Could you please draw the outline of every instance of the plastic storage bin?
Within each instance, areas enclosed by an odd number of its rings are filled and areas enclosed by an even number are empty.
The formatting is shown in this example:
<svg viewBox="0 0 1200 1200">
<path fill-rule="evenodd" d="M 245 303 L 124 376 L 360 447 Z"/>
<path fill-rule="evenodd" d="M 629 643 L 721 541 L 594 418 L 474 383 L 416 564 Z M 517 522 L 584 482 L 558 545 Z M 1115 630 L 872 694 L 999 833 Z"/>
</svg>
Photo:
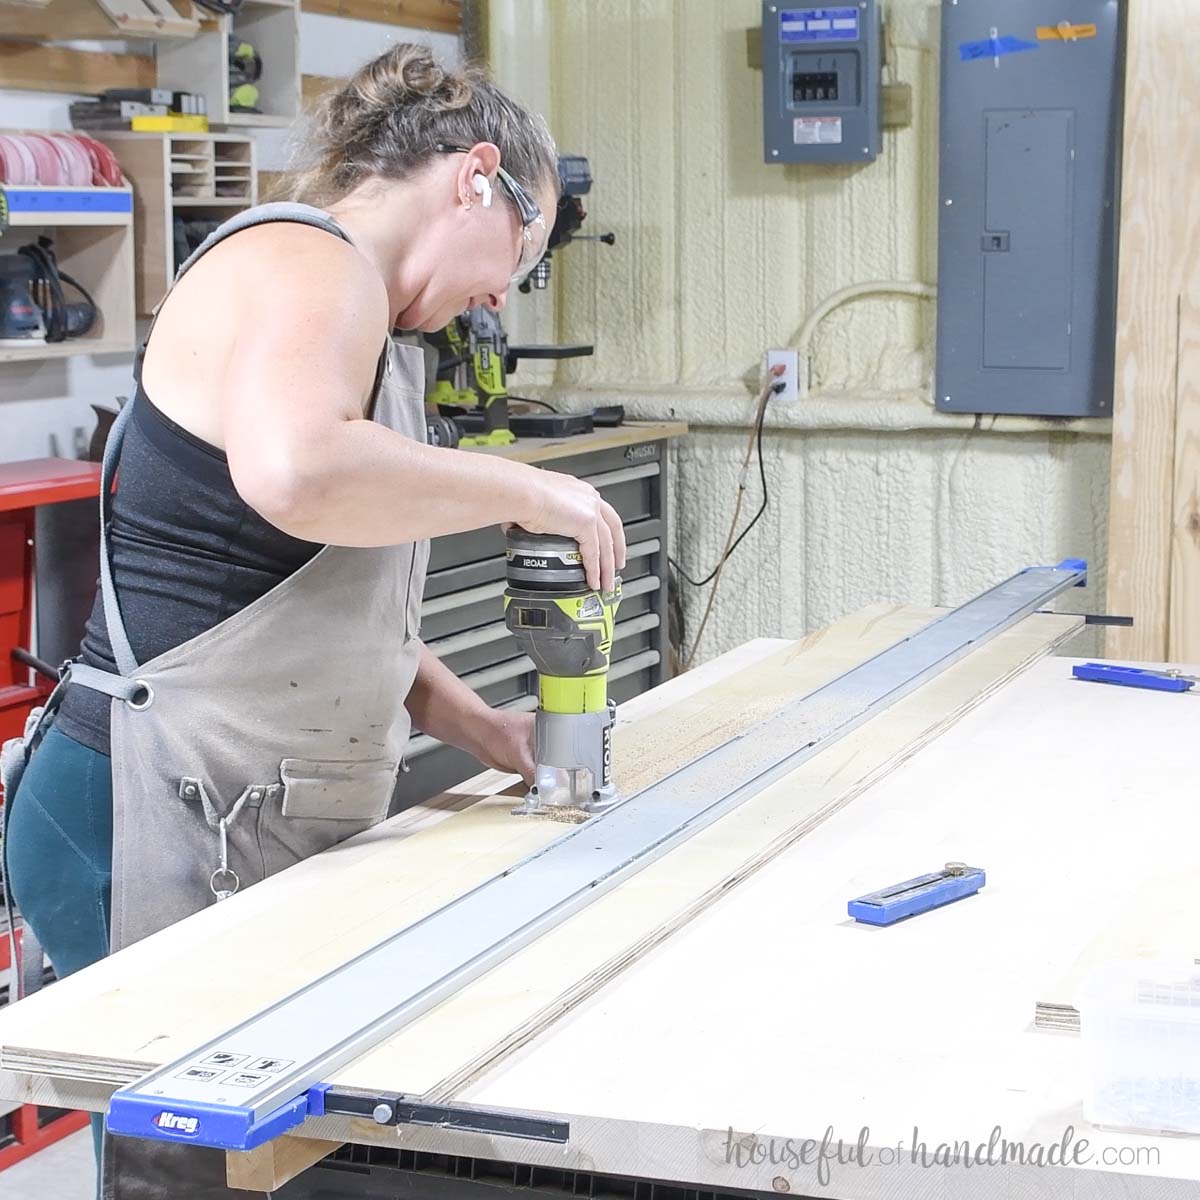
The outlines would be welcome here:
<svg viewBox="0 0 1200 1200">
<path fill-rule="evenodd" d="M 1140 960 L 1108 962 L 1092 969 L 1078 997 L 1085 1068 L 1084 1117 L 1094 1125 L 1154 1132 L 1200 1133 L 1200 967 L 1193 961 Z"/>
</svg>

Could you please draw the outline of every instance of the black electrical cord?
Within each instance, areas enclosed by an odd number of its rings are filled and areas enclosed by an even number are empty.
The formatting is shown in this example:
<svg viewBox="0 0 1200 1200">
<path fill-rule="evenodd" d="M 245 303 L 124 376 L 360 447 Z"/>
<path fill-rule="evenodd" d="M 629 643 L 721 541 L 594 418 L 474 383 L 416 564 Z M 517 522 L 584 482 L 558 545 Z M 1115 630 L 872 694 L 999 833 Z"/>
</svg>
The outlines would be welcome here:
<svg viewBox="0 0 1200 1200">
<path fill-rule="evenodd" d="M 745 476 L 749 465 L 752 448 L 757 446 L 760 475 L 765 490 L 765 472 L 762 459 L 761 440 L 766 407 L 771 395 L 780 392 L 784 385 L 777 378 L 782 372 L 781 366 L 772 369 L 773 380 L 766 382 L 758 398 L 754 428 L 741 463 L 736 498 L 724 549 L 714 575 L 700 625 L 684 664 L 684 670 L 689 669 L 694 659 L 711 615 L 722 578 L 722 571 L 731 553 L 749 530 L 749 525 L 735 542 L 734 536 L 746 490 Z M 764 502 L 754 520 L 759 518 L 766 505 L 766 496 L 764 491 Z"/>
<path fill-rule="evenodd" d="M 688 583 L 695 587 L 702 587 L 710 583 L 763 515 L 767 508 L 769 500 L 769 495 L 762 450 L 763 428 L 766 408 L 765 404 L 761 409 L 756 424 L 756 455 L 762 491 L 762 499 L 759 507 L 754 516 L 734 541 L 709 574 L 701 580 L 693 579 L 681 565 L 672 557 L 668 556 L 669 565 Z M 783 390 L 783 384 L 778 384 L 771 390 L 777 393 Z"/>
<path fill-rule="evenodd" d="M 553 413 L 557 413 L 559 411 L 556 407 L 549 403 L 541 400 L 525 397 L 511 395 L 507 398 L 513 402 L 529 404 L 539 406 Z"/>
<path fill-rule="evenodd" d="M 93 297 L 75 278 L 60 269 L 53 251 L 53 241 L 42 235 L 37 242 L 19 248 L 18 253 L 30 260 L 34 267 L 33 294 L 46 320 L 46 342 L 57 343 L 86 332 L 95 321 L 97 310 Z M 85 300 L 82 306 L 73 306 L 77 317 L 72 325 L 72 306 L 68 305 L 63 288 L 64 283 L 76 289 Z"/>
</svg>

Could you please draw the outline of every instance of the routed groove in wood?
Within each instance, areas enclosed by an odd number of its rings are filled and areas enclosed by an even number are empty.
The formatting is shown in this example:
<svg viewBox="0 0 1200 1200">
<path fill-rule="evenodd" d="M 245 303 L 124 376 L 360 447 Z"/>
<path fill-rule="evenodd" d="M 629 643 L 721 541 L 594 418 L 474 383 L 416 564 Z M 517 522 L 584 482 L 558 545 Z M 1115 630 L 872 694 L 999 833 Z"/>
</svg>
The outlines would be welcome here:
<svg viewBox="0 0 1200 1200">
<path fill-rule="evenodd" d="M 311 12 L 456 34 L 460 32 L 462 20 L 462 6 L 460 0 L 302 0 L 302 11 Z"/>
</svg>

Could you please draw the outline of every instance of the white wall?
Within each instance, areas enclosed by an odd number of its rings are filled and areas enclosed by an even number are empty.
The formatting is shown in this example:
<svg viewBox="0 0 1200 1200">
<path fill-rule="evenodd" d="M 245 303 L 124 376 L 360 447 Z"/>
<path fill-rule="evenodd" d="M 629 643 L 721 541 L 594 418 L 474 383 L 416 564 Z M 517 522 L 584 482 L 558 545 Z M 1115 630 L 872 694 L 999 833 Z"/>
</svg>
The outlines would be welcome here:
<svg viewBox="0 0 1200 1200">
<path fill-rule="evenodd" d="M 562 146 L 589 156 L 596 181 L 590 207 L 595 227 L 615 229 L 617 245 L 569 247 L 557 261 L 558 340 L 596 342 L 596 356 L 562 364 L 552 396 L 568 408 L 620 401 L 634 416 L 684 418 L 693 428 L 675 454 L 673 554 L 697 577 L 713 567 L 728 527 L 764 350 L 793 344 L 806 317 L 832 292 L 867 279 L 936 282 L 938 5 L 931 0 L 888 0 L 889 80 L 913 85 L 913 126 L 885 132 L 880 158 L 863 166 L 783 167 L 762 162 L 762 74 L 748 65 L 746 31 L 761 21 L 758 0 L 527 0 L 550 20 L 528 24 L 520 66 L 543 62 L 551 80 L 551 122 Z M 1107 422 L 972 419 L 935 413 L 932 396 L 933 306 L 925 301 L 881 296 L 840 307 L 820 325 L 814 342 L 813 395 L 790 409 L 772 408 L 765 439 L 772 507 L 731 561 L 699 658 L 759 635 L 799 635 L 873 599 L 957 604 L 988 582 L 1026 565 L 1072 555 L 1088 557 L 1103 581 L 1110 428 Z M 684 589 L 693 629 L 707 594 Z M 1095 587 L 1070 602 L 1095 605 L 1103 590 Z M 756 473 L 744 509 L 752 514 L 759 495 Z"/>
<path fill-rule="evenodd" d="M 100 357 L 84 356 L 41 363 L 0 364 L 0 462 L 52 455 L 74 457 L 85 447 L 94 425 L 91 403 L 115 408 L 115 396 L 132 394 L 132 355 L 112 355 Z M 460 38 L 446 34 L 307 13 L 301 16 L 301 71 L 309 75 L 343 76 L 396 41 L 413 41 L 430 45 L 444 62 L 457 63 L 461 58 Z M 69 103 L 80 96 L 0 89 L 0 129 L 69 129 Z M 278 170 L 286 168 L 291 131 L 255 130 L 261 169 Z"/>
</svg>

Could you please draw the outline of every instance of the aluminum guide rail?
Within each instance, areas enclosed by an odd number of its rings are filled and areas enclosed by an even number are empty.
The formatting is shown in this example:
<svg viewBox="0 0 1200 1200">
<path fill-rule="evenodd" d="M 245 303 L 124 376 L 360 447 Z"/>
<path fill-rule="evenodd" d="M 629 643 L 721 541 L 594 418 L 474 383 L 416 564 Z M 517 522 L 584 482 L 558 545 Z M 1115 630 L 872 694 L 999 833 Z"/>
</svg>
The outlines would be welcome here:
<svg viewBox="0 0 1200 1200">
<path fill-rule="evenodd" d="M 609 810 L 577 826 L 547 846 L 213 1040 L 114 1094 L 107 1119 L 111 1132 L 247 1150 L 324 1110 L 322 1080 L 644 867 L 788 773 L 804 761 L 1066 590 L 1085 583 L 1086 564 L 1070 559 L 1056 567 L 1034 567 L 1017 574 Z"/>
</svg>

